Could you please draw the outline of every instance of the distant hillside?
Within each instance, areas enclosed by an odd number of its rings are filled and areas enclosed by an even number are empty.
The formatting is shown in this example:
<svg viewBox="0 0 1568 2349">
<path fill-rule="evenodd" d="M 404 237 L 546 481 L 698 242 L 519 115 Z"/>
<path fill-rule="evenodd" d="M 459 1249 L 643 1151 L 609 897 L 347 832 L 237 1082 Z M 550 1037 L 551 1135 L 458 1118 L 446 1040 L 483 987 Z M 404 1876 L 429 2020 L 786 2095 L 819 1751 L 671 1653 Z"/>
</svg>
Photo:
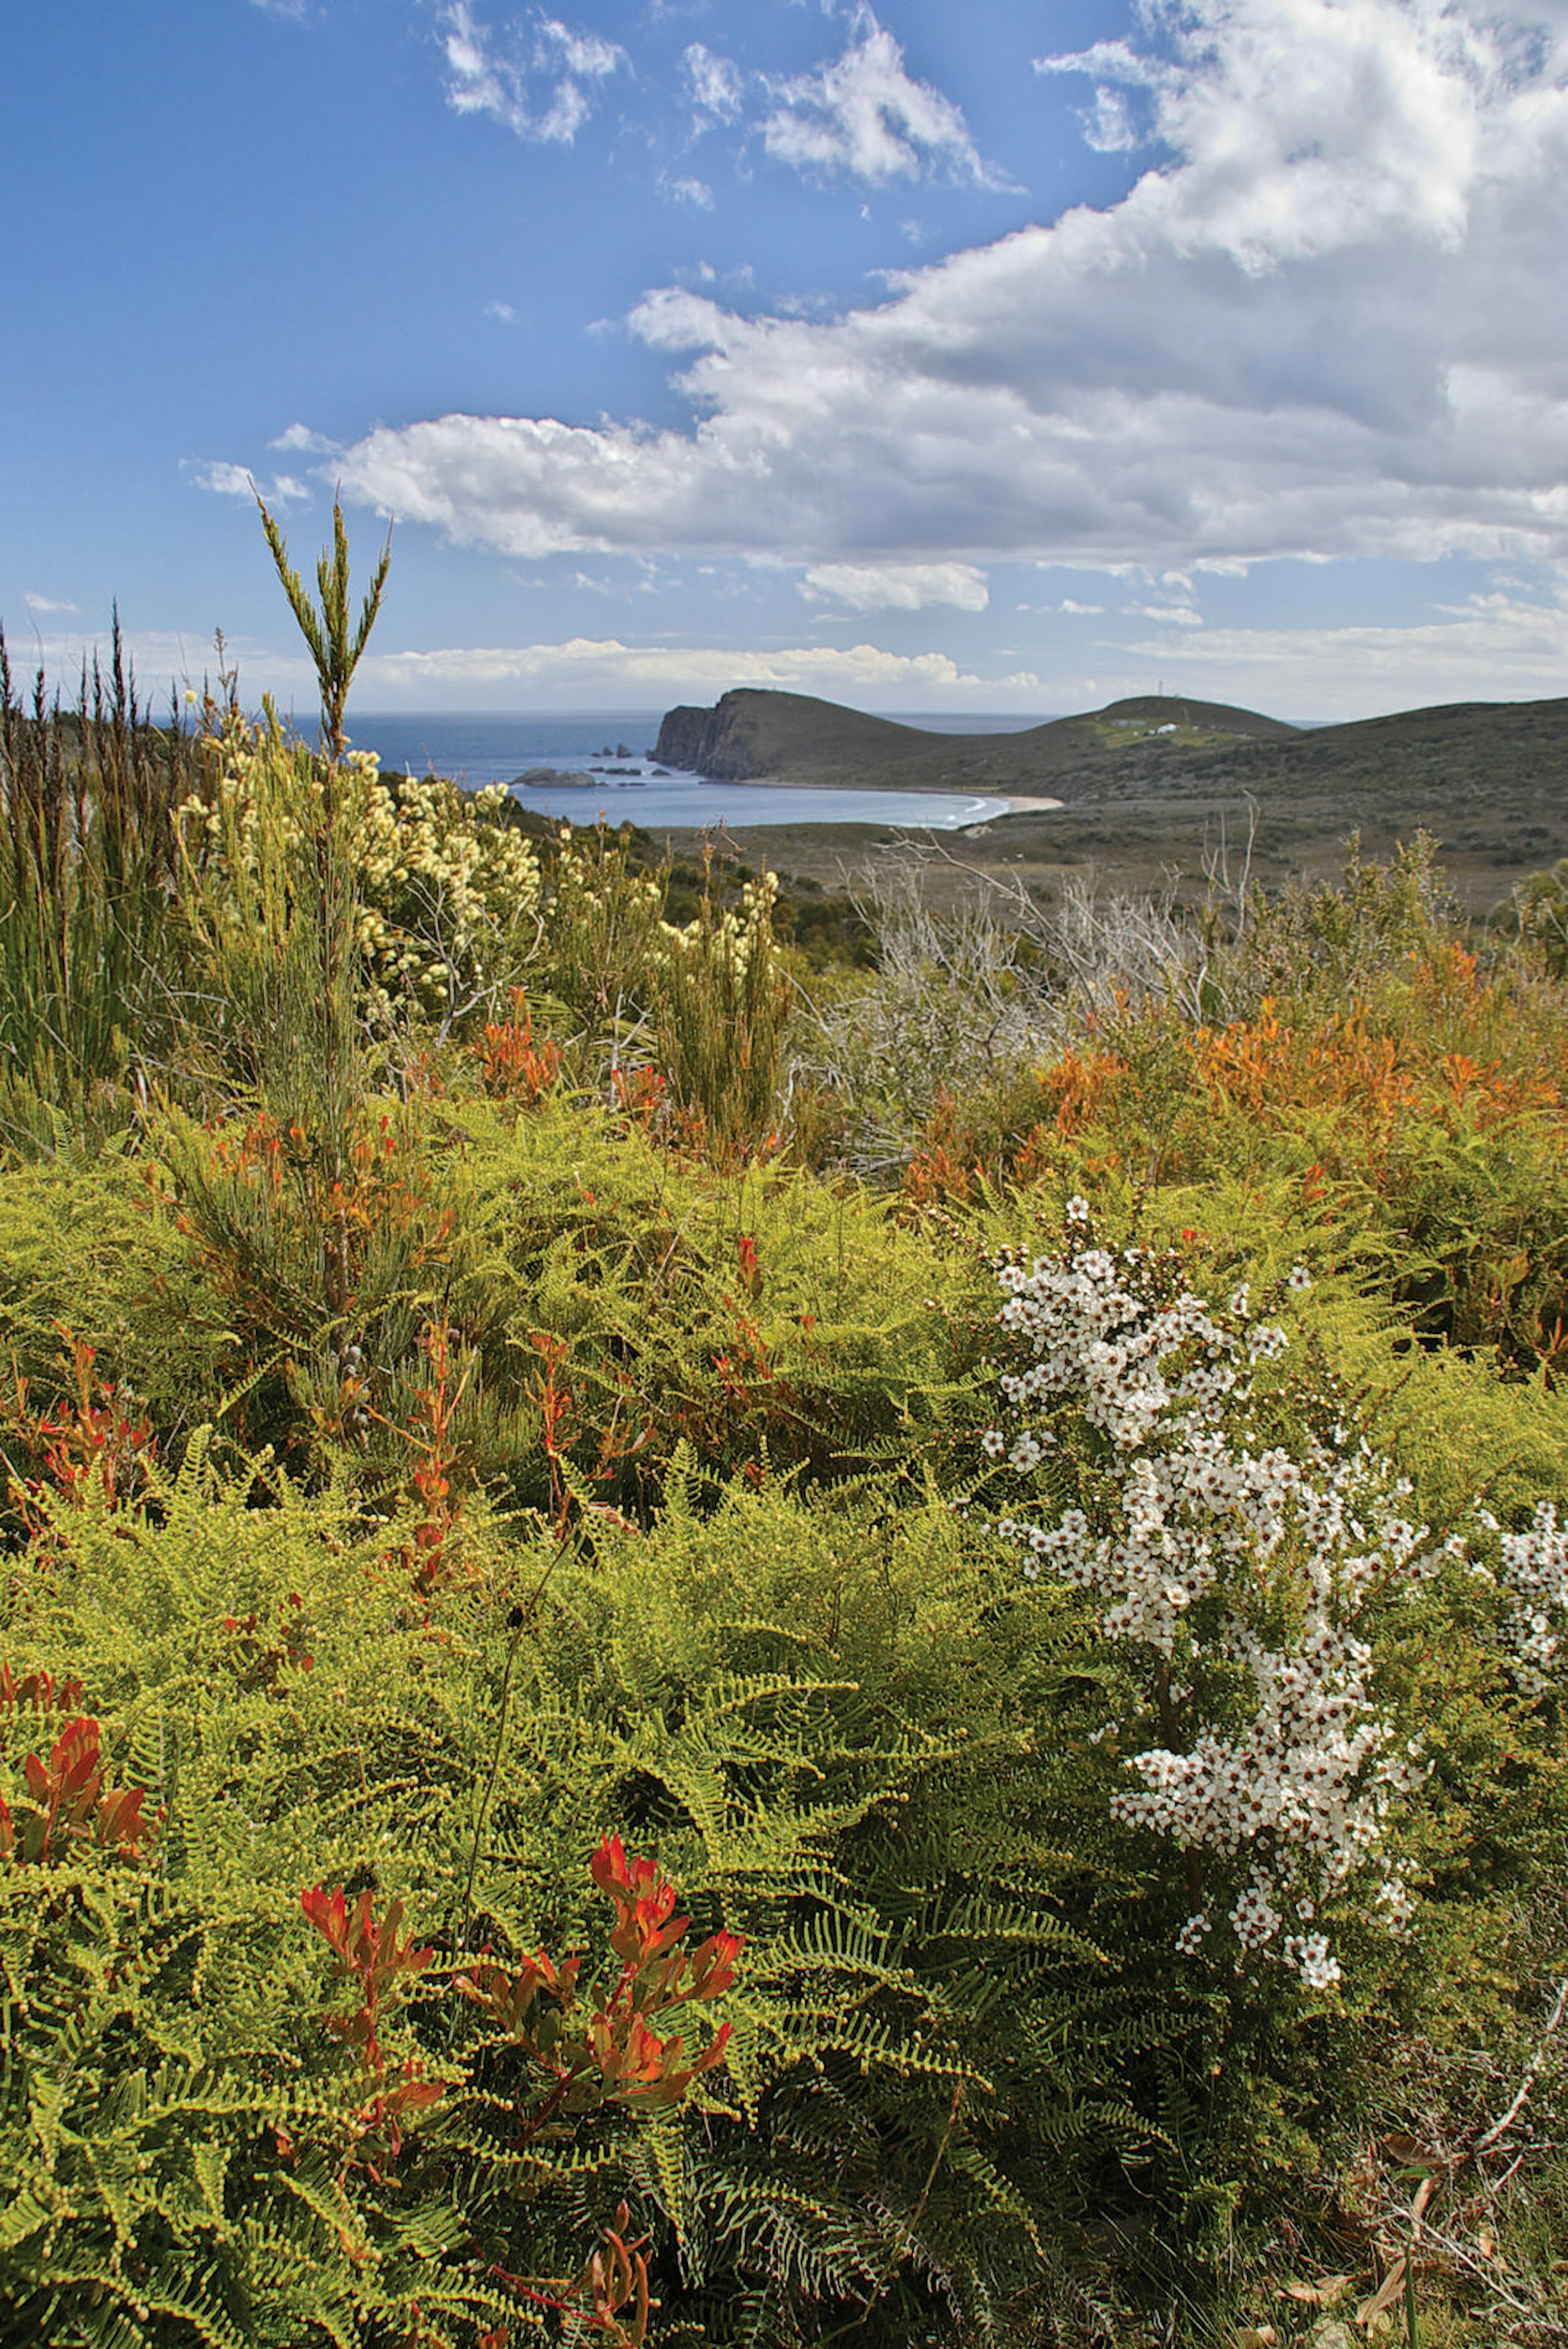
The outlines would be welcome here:
<svg viewBox="0 0 1568 2349">
<path fill-rule="evenodd" d="M 1295 729 L 1250 711 L 1170 697 L 1137 697 L 1091 714 L 1004 736 L 941 736 L 790 694 L 744 692 L 727 695 L 715 709 L 671 711 L 659 744 L 667 761 L 737 778 L 755 776 L 1050 797 L 1066 803 L 1050 813 L 1010 815 L 969 834 L 965 859 L 1049 893 L 1066 873 L 1092 871 L 1106 887 L 1201 892 L 1216 852 L 1246 856 L 1252 877 L 1276 887 L 1293 874 L 1337 874 L 1352 832 L 1366 854 L 1385 858 L 1422 830 L 1438 838 L 1444 868 L 1468 905 L 1485 911 L 1524 874 L 1568 854 L 1568 700 L 1444 705 L 1321 729 Z M 753 836 L 753 853 L 825 883 L 842 874 L 844 857 L 892 837 L 876 828 L 796 827 Z"/>
<path fill-rule="evenodd" d="M 1119 701 L 1103 710 L 1018 731 L 968 735 L 940 733 L 872 716 L 814 698 L 761 688 L 727 692 L 713 709 L 677 708 L 663 718 L 655 751 L 659 762 L 726 781 L 776 779 L 868 787 L 1021 793 L 1058 789 L 1065 779 L 1096 771 L 1136 744 L 1158 750 L 1294 738 L 1296 730 L 1257 713 L 1220 704 L 1151 696 Z"/>
</svg>

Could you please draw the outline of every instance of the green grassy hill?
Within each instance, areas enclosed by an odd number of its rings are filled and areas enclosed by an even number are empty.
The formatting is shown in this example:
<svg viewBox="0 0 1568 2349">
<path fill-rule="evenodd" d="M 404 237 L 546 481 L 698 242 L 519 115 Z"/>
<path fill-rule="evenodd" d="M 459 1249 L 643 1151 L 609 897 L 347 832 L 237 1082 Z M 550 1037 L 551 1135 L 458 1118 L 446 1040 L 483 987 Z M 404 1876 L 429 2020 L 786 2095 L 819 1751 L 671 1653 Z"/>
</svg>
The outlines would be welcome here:
<svg viewBox="0 0 1568 2349">
<path fill-rule="evenodd" d="M 940 733 L 862 713 L 815 698 L 769 690 L 741 689 L 726 694 L 712 709 L 680 707 L 665 715 L 655 752 L 659 761 L 729 781 L 775 779 L 864 787 L 1059 793 L 1064 782 L 1101 767 L 1137 744 L 1169 750 L 1292 738 L 1296 730 L 1257 713 L 1222 705 L 1153 696 L 1118 701 L 1099 711 L 1018 731 L 966 735 Z"/>
<path fill-rule="evenodd" d="M 1446 874 L 1465 902 L 1480 912 L 1505 896 L 1515 881 L 1568 854 L 1568 700 L 1445 705 L 1307 730 L 1241 709 L 1172 697 L 1141 696 L 1012 735 L 940 736 L 794 695 L 734 692 L 710 711 L 671 711 L 660 754 L 725 776 L 1050 796 L 1066 803 L 1059 810 L 1004 818 L 972 834 L 965 861 L 1009 870 L 1042 890 L 1085 866 L 1114 888 L 1197 890 L 1222 840 L 1232 849 L 1252 831 L 1252 874 L 1273 886 L 1293 874 L 1337 872 L 1347 835 L 1358 831 L 1368 852 L 1386 856 L 1423 830 L 1440 841 Z M 748 851 L 824 881 L 883 835 L 805 825 L 744 834 Z"/>
</svg>

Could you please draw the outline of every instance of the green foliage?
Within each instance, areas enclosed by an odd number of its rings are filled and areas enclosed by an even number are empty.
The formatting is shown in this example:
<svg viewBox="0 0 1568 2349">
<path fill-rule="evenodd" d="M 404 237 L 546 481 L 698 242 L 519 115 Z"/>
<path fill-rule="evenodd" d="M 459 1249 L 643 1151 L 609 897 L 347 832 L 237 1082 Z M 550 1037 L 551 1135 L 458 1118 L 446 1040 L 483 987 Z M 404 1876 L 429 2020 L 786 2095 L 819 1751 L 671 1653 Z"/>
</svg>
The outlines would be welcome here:
<svg viewBox="0 0 1568 2349">
<path fill-rule="evenodd" d="M 31 2006 L 9 2158 L 45 2209 L 14 2246 L 67 2341 L 104 2275 L 119 2299 L 153 2301 L 160 2259 L 215 2262 L 217 2309 L 266 2308 L 266 2325 L 365 2323 L 374 2294 L 321 2238 L 327 2182 L 385 2305 L 415 2290 L 433 2321 L 472 2292 L 472 2264 L 434 2256 L 475 2233 L 502 2267 L 561 2265 L 577 2156 L 560 2173 L 542 2138 L 519 2167 L 494 2132 L 502 2075 L 464 2104 L 462 2032 L 431 2002 L 437 1976 L 486 1982 L 472 1953 L 581 1945 L 581 1857 L 613 1818 L 679 1878 L 701 1927 L 739 1926 L 751 1945 L 731 2000 L 730 2086 L 677 2141 L 653 2119 L 615 2156 L 674 2229 L 692 2292 L 760 2292 L 786 2337 L 814 2299 L 870 2300 L 934 2267 L 961 2307 L 1029 2249 L 1057 2144 L 1126 2127 L 1113 2082 L 1077 2079 L 1060 2043 L 1073 1971 L 1099 1963 L 1052 1893 L 1066 1867 L 1027 1826 L 1043 1778 L 1029 1751 L 1037 1685 L 1069 1633 L 992 1611 L 960 1526 L 929 1499 L 894 1524 L 876 1499 L 807 1510 L 777 1485 L 733 1493 L 711 1515 L 687 1472 L 649 1536 L 603 1523 L 599 1557 L 560 1564 L 518 1630 L 506 1619 L 550 1564 L 538 1547 L 472 1526 L 468 1577 L 410 1620 L 395 1526 L 361 1523 L 341 1487 L 311 1502 L 254 1463 L 226 1477 L 196 1447 L 176 1481 L 156 1475 L 134 1522 L 98 1495 L 54 1513 L 6 1634 L 21 1664 L 67 1650 L 104 1711 L 116 1761 L 168 1805 L 155 1878 L 52 1874 L 6 1913 L 12 1993 Z M 300 2038 L 314 1969 L 298 1888 L 337 1881 L 400 1905 L 437 1957 L 382 1997 L 374 2026 L 384 2076 L 445 2082 L 446 2098 L 410 2116 L 397 2175 L 424 2196 L 420 2280 L 400 2261 L 392 2174 L 340 2165 L 368 2130 L 343 2030 Z M 57 2129 L 98 2147 L 93 2168 L 47 2153 L 35 2079 L 75 1980 L 97 1998 Z M 286 2292 L 259 2254 L 289 2237 L 299 2266 Z M 113 1950 L 130 1933 L 144 1953 L 133 1975 L 114 1978 Z M 55 1723 L 15 1719 L 12 1756 Z M 1012 2075 L 1005 2125 L 992 2073 Z"/>
<path fill-rule="evenodd" d="M 176 725 L 159 731 L 151 725 L 124 658 L 117 617 L 109 678 L 95 666 L 74 716 L 47 705 L 42 672 L 36 680 L 30 714 L 15 689 L 4 637 L 0 636 L 0 1134 L 13 1146 L 51 1151 L 76 1127 L 98 1139 L 126 1121 L 114 1090 L 136 1062 L 143 1087 L 174 1049 L 182 1012 L 191 1009 L 187 976 L 165 935 L 175 863 L 173 811 L 193 781 L 196 752 Z"/>
<path fill-rule="evenodd" d="M 0 1312 L 5 1553 L 0 1606 L 0 2336 L 75 2348 L 515 2349 L 519 2342 L 1023 2344 L 1155 2338 L 1126 2303 L 1173 2311 L 1165 2338 L 1213 2341 L 1284 2192 L 1349 2224 L 1345 2165 L 1382 2131 L 1476 2132 L 1475 2078 L 1501 2111 L 1534 2046 L 1568 1909 L 1559 1537 L 1549 1507 L 1568 1491 L 1565 1001 L 1543 933 L 1475 949 L 1456 930 L 1427 849 L 1185 928 L 1168 905 L 858 906 L 877 949 L 803 990 L 780 943 L 774 882 L 655 865 L 628 831 L 542 840 L 432 778 L 391 787 L 343 747 L 343 701 L 386 575 L 351 626 L 341 515 L 311 605 L 269 520 L 268 541 L 322 678 L 325 757 L 213 704 L 199 743 L 150 731 L 119 672 L 77 716 L 4 697 Z M 1414 1534 L 1355 1609 L 1363 1706 L 1420 1751 L 1417 1775 L 1377 1824 L 1414 1902 L 1410 1938 L 1391 1940 L 1345 1878 L 1325 1913 L 1341 1969 L 1282 1973 L 1219 1923 L 1207 1951 L 1183 1928 L 1246 1873 L 1128 1810 L 1129 1759 L 1245 1726 L 1237 1622 L 1287 1642 L 1304 1617 L 1305 1536 L 1158 1658 L 1110 1633 L 1085 1579 L 1036 1572 L 986 1522 L 1013 1471 L 989 1466 L 999 1250 L 1057 1248 L 1069 1193 L 1199 1295 L 1268 1297 L 1308 1266 L 1295 1352 L 1231 1434 L 1352 1491 L 1364 1443 L 1403 1472 Z M 1114 1534 L 1137 1446 L 1054 1404 L 1043 1456 L 1015 1469 L 1047 1529 L 1074 1504 Z"/>
<path fill-rule="evenodd" d="M 773 1143 L 782 1073 L 784 1042 L 792 991 L 774 943 L 772 917 L 776 886 L 772 874 L 744 885 L 738 911 L 720 910 L 710 882 L 696 917 L 684 928 L 670 930 L 654 975 L 655 1051 L 679 1107 L 699 1114 L 712 1147 L 722 1154 Z"/>
<path fill-rule="evenodd" d="M 313 607 L 298 574 L 288 560 L 286 543 L 277 523 L 258 495 L 256 501 L 270 554 L 293 613 L 315 664 L 321 695 L 323 745 L 332 761 L 340 761 L 348 746 L 343 723 L 347 693 L 376 619 L 390 566 L 389 533 L 355 626 L 350 622 L 347 532 L 339 502 L 335 498 L 333 512 L 334 544 L 330 554 L 324 552 L 316 566 L 320 608 Z"/>
<path fill-rule="evenodd" d="M 1552 978 L 1561 981 L 1568 973 L 1568 859 L 1560 859 L 1548 870 L 1532 873 L 1516 884 L 1509 899 L 1493 910 L 1492 927 L 1535 949 Z"/>
</svg>

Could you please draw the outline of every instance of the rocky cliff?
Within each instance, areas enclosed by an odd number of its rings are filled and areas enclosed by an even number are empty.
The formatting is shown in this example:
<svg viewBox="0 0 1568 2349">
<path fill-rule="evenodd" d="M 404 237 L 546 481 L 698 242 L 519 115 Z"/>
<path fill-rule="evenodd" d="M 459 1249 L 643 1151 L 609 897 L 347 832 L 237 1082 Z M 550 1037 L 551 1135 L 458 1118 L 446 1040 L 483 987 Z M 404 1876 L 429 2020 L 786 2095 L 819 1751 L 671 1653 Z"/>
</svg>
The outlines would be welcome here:
<svg viewBox="0 0 1568 2349">
<path fill-rule="evenodd" d="M 699 773 L 729 777 L 728 771 L 716 769 L 711 761 L 720 747 L 718 738 L 721 704 L 717 709 L 681 705 L 667 712 L 663 717 L 652 754 L 655 762 Z"/>
<path fill-rule="evenodd" d="M 1033 736 L 950 736 L 870 715 L 813 697 L 770 689 L 741 688 L 727 692 L 712 709 L 680 707 L 666 714 L 653 755 L 659 761 L 723 781 L 745 781 L 786 775 L 800 780 L 863 781 L 869 785 L 911 781 L 929 788 L 944 788 L 979 755 L 984 765 L 1000 750 L 1010 766 L 1016 761 L 1020 742 L 1033 743 Z"/>
</svg>

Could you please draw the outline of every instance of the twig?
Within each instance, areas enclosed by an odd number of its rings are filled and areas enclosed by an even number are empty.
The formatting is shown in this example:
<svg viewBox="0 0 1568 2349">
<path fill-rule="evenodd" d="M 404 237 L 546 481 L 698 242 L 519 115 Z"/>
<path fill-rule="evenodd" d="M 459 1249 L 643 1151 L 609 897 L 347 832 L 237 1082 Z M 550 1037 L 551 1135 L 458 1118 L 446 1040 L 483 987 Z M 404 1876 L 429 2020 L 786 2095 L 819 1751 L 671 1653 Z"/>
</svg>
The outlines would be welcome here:
<svg viewBox="0 0 1568 2349">
<path fill-rule="evenodd" d="M 1472 2157 L 1478 2158 L 1499 2141 L 1518 2116 L 1536 2083 L 1550 2044 L 1562 2023 L 1568 2008 L 1568 1977 L 1564 1977 L 1559 1988 L 1552 2014 L 1532 2056 L 1515 2096 L 1506 2111 L 1470 2148 Z"/>
<path fill-rule="evenodd" d="M 961 2078 L 955 2083 L 950 2113 L 913 2212 L 908 2223 L 908 2234 L 912 2237 L 920 2223 L 940 2168 L 953 2135 L 960 2111 L 963 2083 Z M 826 2337 L 821 2349 L 831 2349 L 831 2344 L 855 2332 L 864 2323 L 887 2289 L 900 2262 L 900 2254 L 897 2250 L 880 2277 L 874 2282 L 870 2291 L 855 2317 Z"/>
</svg>

